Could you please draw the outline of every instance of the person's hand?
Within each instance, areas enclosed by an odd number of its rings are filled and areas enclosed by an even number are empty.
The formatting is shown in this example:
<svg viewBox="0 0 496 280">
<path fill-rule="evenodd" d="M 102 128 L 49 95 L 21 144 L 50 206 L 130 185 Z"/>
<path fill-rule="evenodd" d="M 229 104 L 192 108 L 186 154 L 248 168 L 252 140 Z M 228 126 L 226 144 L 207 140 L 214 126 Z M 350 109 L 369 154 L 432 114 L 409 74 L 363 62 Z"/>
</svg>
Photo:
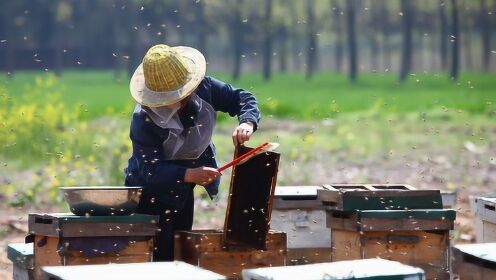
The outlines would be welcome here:
<svg viewBox="0 0 496 280">
<path fill-rule="evenodd" d="M 254 124 L 250 122 L 245 122 L 243 123 L 242 123 L 234 129 L 234 131 L 232 135 L 233 143 L 236 147 L 238 144 L 242 144 L 247 141 L 248 141 L 253 133 L 254 128 Z"/>
<path fill-rule="evenodd" d="M 203 167 L 193 168 L 188 168 L 185 173 L 184 180 L 187 183 L 193 183 L 199 185 L 205 186 L 214 181 L 217 177 L 221 175 L 220 171 L 219 173 L 215 168 L 213 168 L 202 166 Z"/>
</svg>

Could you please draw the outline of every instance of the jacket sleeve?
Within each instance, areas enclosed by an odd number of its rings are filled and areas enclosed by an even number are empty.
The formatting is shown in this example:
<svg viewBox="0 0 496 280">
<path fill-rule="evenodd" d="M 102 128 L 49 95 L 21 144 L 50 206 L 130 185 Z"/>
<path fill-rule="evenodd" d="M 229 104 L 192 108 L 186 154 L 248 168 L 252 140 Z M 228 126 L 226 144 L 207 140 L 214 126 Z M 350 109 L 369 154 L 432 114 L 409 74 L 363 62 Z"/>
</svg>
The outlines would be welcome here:
<svg viewBox="0 0 496 280">
<path fill-rule="evenodd" d="M 130 131 L 130 137 L 132 141 L 133 149 L 133 156 L 137 162 L 139 175 L 147 184 L 154 185 L 166 185 L 171 186 L 184 183 L 184 176 L 186 171 L 185 167 L 169 162 L 164 159 L 162 143 L 168 135 L 161 135 L 153 125 L 150 119 L 142 112 L 138 113 L 134 113 Z"/>
<path fill-rule="evenodd" d="M 260 120 L 260 113 L 255 96 L 251 93 L 243 89 L 235 88 L 228 84 L 211 77 L 205 77 L 206 81 L 209 83 L 211 95 L 212 105 L 215 110 L 225 112 L 232 116 L 237 116 L 240 123 L 249 121 L 254 123 L 254 129 L 256 129 Z"/>
</svg>

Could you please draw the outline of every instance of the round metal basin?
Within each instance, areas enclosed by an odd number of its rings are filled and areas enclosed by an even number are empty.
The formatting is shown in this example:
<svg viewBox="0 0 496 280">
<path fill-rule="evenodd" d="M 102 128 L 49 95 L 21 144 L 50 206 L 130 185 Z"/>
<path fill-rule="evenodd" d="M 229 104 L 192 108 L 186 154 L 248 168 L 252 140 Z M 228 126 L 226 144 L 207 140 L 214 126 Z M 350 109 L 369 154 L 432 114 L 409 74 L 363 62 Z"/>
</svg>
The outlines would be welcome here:
<svg viewBox="0 0 496 280">
<path fill-rule="evenodd" d="M 60 190 L 69 206 L 71 212 L 76 215 L 83 216 L 88 215 L 95 216 L 128 215 L 134 213 L 139 203 L 142 192 L 142 187 L 106 186 L 89 186 L 87 187 L 61 187 Z"/>
</svg>

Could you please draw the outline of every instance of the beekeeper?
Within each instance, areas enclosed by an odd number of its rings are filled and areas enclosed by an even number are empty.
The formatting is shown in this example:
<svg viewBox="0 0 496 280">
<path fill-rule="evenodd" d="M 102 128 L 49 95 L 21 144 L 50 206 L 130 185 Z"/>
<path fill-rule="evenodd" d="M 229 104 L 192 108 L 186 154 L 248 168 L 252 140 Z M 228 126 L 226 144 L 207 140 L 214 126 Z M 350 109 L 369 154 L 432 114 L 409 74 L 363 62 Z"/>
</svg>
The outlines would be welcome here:
<svg viewBox="0 0 496 280">
<path fill-rule="evenodd" d="M 204 57 L 197 49 L 182 46 L 172 47 L 162 44 L 151 47 L 145 55 L 143 61 L 134 72 L 130 82 L 130 91 L 137 104 L 133 113 L 130 128 L 130 138 L 132 142 L 132 155 L 125 170 L 125 186 L 143 186 L 143 193 L 137 212 L 147 214 L 160 215 L 159 225 L 161 230 L 157 236 L 154 254 L 154 261 L 167 261 L 173 259 L 173 235 L 175 230 L 190 230 L 193 222 L 194 203 L 193 188 L 197 185 L 204 186 L 211 198 L 217 194 L 221 174 L 216 170 L 215 147 L 211 141 L 216 121 L 216 111 L 222 111 L 238 117 L 239 123 L 232 134 L 234 146 L 248 141 L 257 127 L 260 117 L 256 99 L 251 93 L 245 90 L 234 88 L 230 85 L 206 75 L 206 62 Z"/>
</svg>

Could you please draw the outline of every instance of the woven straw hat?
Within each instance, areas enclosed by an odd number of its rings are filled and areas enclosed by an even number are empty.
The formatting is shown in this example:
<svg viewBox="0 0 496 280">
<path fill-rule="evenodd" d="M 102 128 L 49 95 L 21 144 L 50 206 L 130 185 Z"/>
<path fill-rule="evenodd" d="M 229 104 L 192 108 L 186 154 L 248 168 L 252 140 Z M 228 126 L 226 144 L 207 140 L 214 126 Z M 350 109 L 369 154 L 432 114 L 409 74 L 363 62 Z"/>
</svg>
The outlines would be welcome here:
<svg viewBox="0 0 496 280">
<path fill-rule="evenodd" d="M 185 98 L 192 93 L 204 78 L 206 71 L 206 62 L 204 56 L 197 50 L 193 48 L 183 46 L 171 47 L 161 44 L 150 48 L 145 55 L 143 61 L 134 72 L 130 82 L 130 91 L 132 96 L 139 104 L 151 107 L 157 107 L 174 104 Z"/>
</svg>

